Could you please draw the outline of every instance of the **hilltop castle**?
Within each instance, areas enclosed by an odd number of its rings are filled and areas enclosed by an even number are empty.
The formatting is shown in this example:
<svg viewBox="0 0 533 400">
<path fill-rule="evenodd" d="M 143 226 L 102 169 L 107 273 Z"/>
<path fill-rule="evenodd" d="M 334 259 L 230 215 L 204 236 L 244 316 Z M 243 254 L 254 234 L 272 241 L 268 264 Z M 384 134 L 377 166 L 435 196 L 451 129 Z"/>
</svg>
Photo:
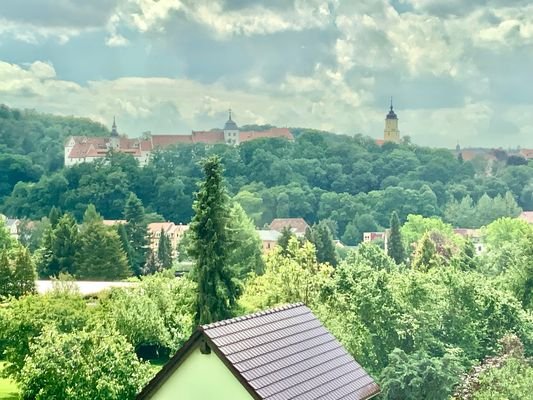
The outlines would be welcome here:
<svg viewBox="0 0 533 400">
<path fill-rule="evenodd" d="M 118 133 L 115 119 L 114 118 L 110 137 L 71 136 L 66 139 L 64 149 L 64 163 L 66 167 L 85 162 L 91 162 L 105 157 L 110 150 L 116 151 L 132 155 L 142 167 L 148 163 L 152 151 L 177 144 L 185 144 L 202 143 L 212 145 L 216 144 L 237 145 L 244 142 L 261 138 L 284 138 L 288 140 L 294 139 L 288 128 L 273 128 L 263 131 L 240 131 L 229 110 L 229 117 L 223 129 L 213 129 L 209 131 L 194 131 L 190 134 L 170 134 L 150 135 L 140 138 L 129 138 Z"/>
</svg>

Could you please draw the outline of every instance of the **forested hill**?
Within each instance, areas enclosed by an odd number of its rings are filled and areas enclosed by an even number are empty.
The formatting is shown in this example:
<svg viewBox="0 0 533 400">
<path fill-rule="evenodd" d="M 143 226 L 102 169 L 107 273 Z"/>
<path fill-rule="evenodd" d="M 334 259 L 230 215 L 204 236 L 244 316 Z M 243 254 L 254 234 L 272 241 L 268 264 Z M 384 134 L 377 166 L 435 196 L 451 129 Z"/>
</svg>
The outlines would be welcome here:
<svg viewBox="0 0 533 400">
<path fill-rule="evenodd" d="M 71 212 L 80 220 L 88 204 L 93 203 L 106 219 L 122 218 L 125 202 L 130 192 L 136 193 L 149 212 L 156 212 L 165 219 L 185 223 L 191 219 L 193 195 L 201 175 L 197 162 L 208 154 L 216 153 L 222 157 L 225 168 L 225 176 L 230 192 L 260 227 L 277 217 L 304 217 L 310 224 L 326 218 L 331 220 L 338 238 L 349 244 L 354 244 L 361 239 L 361 232 L 378 230 L 387 226 L 391 212 L 396 209 L 402 221 L 410 214 L 440 216 L 455 226 L 479 227 L 502 215 L 517 215 L 521 209 L 533 209 L 533 165 L 508 165 L 504 162 L 493 162 L 488 169 L 483 159 L 464 163 L 448 150 L 421 147 L 408 143 L 377 146 L 371 138 L 341 136 L 302 129 L 294 130 L 297 134 L 294 142 L 278 139 L 264 139 L 244 143 L 237 147 L 224 146 L 184 145 L 157 153 L 148 167 L 140 168 L 130 156 L 114 153 L 106 163 L 80 165 L 67 169 L 59 168 L 64 137 L 74 131 L 97 135 L 106 133 L 105 127 L 84 119 L 55 117 L 27 111 L 20 112 L 3 107 L 0 119 L 0 174 L 3 178 L 0 184 L 1 212 L 10 216 L 36 219 L 47 215 L 52 205 Z"/>
<path fill-rule="evenodd" d="M 70 135 L 82 133 L 86 135 L 95 136 L 109 135 L 108 129 L 101 124 L 86 118 L 72 117 L 65 117 L 48 114 L 39 113 L 33 110 L 21 110 L 9 108 L 5 105 L 0 104 L 0 153 L 2 168 L 7 160 L 24 164 L 30 162 L 36 170 L 29 174 L 32 178 L 36 174 L 58 170 L 63 167 L 63 147 L 64 139 Z M 25 158 L 13 157 L 22 154 Z"/>
</svg>

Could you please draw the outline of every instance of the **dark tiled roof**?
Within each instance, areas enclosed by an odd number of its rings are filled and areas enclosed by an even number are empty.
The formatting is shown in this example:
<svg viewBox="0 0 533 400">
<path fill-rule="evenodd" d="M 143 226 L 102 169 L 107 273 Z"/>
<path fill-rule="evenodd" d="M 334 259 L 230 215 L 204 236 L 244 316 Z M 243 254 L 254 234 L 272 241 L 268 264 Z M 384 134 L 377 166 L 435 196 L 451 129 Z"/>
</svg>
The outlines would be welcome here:
<svg viewBox="0 0 533 400">
<path fill-rule="evenodd" d="M 294 304 L 207 325 L 201 326 L 195 334 L 198 341 L 198 332 L 204 335 L 209 345 L 247 389 L 253 398 L 273 400 L 292 399 L 308 400 L 317 399 L 331 400 L 344 399 L 367 399 L 379 393 L 379 387 L 367 373 L 328 331 L 304 304 Z M 165 374 L 170 375 L 174 369 L 165 367 L 149 386 L 158 387 Z M 149 398 L 150 391 L 145 389 L 138 398 Z M 178 364 L 177 360 L 173 359 L 168 363 Z"/>
<path fill-rule="evenodd" d="M 270 225 L 270 229 L 279 231 L 280 232 L 285 228 L 289 228 L 293 230 L 293 232 L 298 233 L 304 234 L 309 226 L 303 218 L 277 218 L 272 221 Z"/>
</svg>

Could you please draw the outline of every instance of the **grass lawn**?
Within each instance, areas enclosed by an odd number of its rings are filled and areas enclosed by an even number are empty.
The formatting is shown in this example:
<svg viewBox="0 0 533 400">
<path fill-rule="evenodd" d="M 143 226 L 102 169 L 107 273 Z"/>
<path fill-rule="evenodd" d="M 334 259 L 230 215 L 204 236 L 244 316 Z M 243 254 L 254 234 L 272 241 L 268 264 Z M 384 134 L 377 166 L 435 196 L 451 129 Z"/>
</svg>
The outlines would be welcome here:
<svg viewBox="0 0 533 400">
<path fill-rule="evenodd" d="M 17 387 L 13 381 L 6 379 L 0 378 L 0 400 L 17 400 L 19 399 Z M 0 362 L 0 372 L 3 368 L 4 363 Z"/>
</svg>

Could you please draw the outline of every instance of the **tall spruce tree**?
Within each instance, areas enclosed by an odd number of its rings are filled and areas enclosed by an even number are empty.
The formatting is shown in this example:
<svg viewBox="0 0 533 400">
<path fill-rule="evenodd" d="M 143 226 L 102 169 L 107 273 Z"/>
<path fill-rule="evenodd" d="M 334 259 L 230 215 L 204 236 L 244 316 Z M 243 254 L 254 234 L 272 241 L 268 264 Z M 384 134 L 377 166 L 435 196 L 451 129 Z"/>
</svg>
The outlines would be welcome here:
<svg viewBox="0 0 533 400">
<path fill-rule="evenodd" d="M 430 232 L 426 232 L 417 244 L 414 254 L 412 262 L 412 268 L 419 270 L 426 271 L 431 268 L 435 267 L 439 265 L 439 256 L 438 256 L 435 244 L 431 238 Z"/>
<path fill-rule="evenodd" d="M 39 275 L 47 278 L 53 276 L 57 276 L 61 273 L 66 273 L 73 274 L 74 270 L 75 255 L 78 247 L 78 240 L 79 236 L 78 227 L 76 222 L 71 214 L 67 213 L 60 217 L 55 227 L 50 226 L 45 233 L 43 239 L 43 244 L 40 250 L 41 256 L 38 265 Z"/>
<path fill-rule="evenodd" d="M 26 294 L 33 293 L 35 292 L 36 270 L 30 252 L 26 247 L 20 246 L 14 251 L 13 263 L 14 265 L 12 277 L 12 294 L 16 297 L 20 297 Z"/>
<path fill-rule="evenodd" d="M 122 247 L 120 239 L 117 232 L 113 229 L 105 226 L 100 218 L 90 218 L 88 223 L 84 223 L 79 241 L 79 248 L 76 255 L 76 269 L 75 274 L 78 278 L 86 280 L 119 280 L 127 277 L 131 275 L 131 271 L 128 264 L 126 255 Z"/>
<path fill-rule="evenodd" d="M 117 232 L 120 240 L 121 246 L 123 250 L 126 255 L 129 267 L 133 272 L 131 261 L 133 257 L 133 250 L 130 243 L 126 229 L 125 224 L 118 224 L 117 228 Z"/>
<path fill-rule="evenodd" d="M 395 264 L 400 264 L 405 261 L 406 257 L 405 254 L 405 250 L 400 229 L 401 225 L 397 214 L 395 210 L 391 215 L 390 222 L 390 231 L 387 243 L 387 252 L 390 257 L 397 263 Z"/>
<path fill-rule="evenodd" d="M 129 260 L 135 275 L 141 275 L 143 267 L 146 261 L 148 253 L 148 238 L 147 225 L 145 221 L 145 215 L 144 208 L 140 199 L 133 193 L 131 193 L 127 200 L 125 205 L 124 216 L 127 222 L 126 223 L 125 228 L 130 246 L 131 249 L 130 260 Z"/>
<path fill-rule="evenodd" d="M 277 245 L 281 247 L 281 252 L 284 256 L 288 254 L 288 247 L 290 240 L 292 237 L 296 237 L 289 227 L 283 227 L 283 228 L 279 237 L 277 241 Z M 311 233 L 306 231 L 306 235 L 310 235 Z"/>
<path fill-rule="evenodd" d="M 7 250 L 0 250 L 0 299 L 5 298 L 12 294 L 13 273 L 11 269 Z"/>
<path fill-rule="evenodd" d="M 50 223 L 53 229 L 54 228 L 55 228 L 58 223 L 60 218 L 61 218 L 62 214 L 60 209 L 53 206 L 50 210 L 48 217 Z"/>
<path fill-rule="evenodd" d="M 162 228 L 160 232 L 160 239 L 158 244 L 157 257 L 159 264 L 163 269 L 167 269 L 172 267 L 173 262 L 172 253 L 172 245 L 170 239 L 167 235 Z"/>
<path fill-rule="evenodd" d="M 312 227 L 307 229 L 304 237 L 315 246 L 316 255 L 318 263 L 326 263 L 326 262 L 335 267 L 337 264 L 337 258 L 332 233 L 327 223 L 322 221 Z"/>
<path fill-rule="evenodd" d="M 205 177 L 195 195 L 195 200 L 193 207 L 195 214 L 192 220 L 190 229 L 191 237 L 190 254 L 196 260 L 194 274 L 198 284 L 196 319 L 199 324 L 205 324 L 231 317 L 237 294 L 237 287 L 232 270 L 228 264 L 228 254 L 230 243 L 227 229 L 229 217 L 228 196 L 223 182 L 221 161 L 217 156 L 212 156 L 202 161 L 202 167 Z"/>
</svg>

